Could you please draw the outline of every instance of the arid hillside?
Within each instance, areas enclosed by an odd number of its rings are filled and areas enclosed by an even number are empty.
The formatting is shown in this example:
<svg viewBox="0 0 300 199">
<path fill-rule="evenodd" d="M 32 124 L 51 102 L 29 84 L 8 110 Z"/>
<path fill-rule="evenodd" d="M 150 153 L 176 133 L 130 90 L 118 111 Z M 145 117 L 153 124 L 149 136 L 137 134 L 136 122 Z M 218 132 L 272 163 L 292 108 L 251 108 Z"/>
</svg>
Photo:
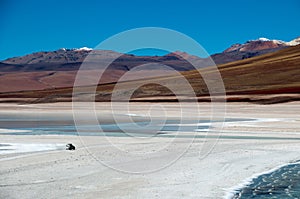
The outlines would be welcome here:
<svg viewBox="0 0 300 199">
<path fill-rule="evenodd" d="M 243 101 L 267 104 L 291 101 L 300 99 L 300 45 L 292 47 L 289 47 L 276 52 L 250 58 L 221 65 L 218 67 L 225 85 L 227 101 Z M 0 96 L 2 102 L 22 102 L 41 103 L 48 102 L 71 101 L 73 89 L 72 87 L 66 87 L 64 88 L 57 88 L 34 91 L 11 92 L 1 93 Z M 177 101 L 176 96 L 167 88 L 153 83 L 153 79 L 143 79 L 141 80 L 130 81 L 117 84 L 120 92 L 126 93 L 131 88 L 138 84 L 143 85 L 132 94 L 131 101 L 145 101 L 149 102 L 164 101 Z M 210 99 L 208 90 L 205 83 L 201 77 L 215 72 L 213 68 L 209 67 L 196 71 L 181 72 L 193 88 L 199 101 L 209 101 Z M 92 87 L 87 86 L 78 89 L 84 94 L 73 97 L 76 100 L 83 100 L 110 101 L 112 92 L 115 87 L 115 83 L 105 83 L 97 86 L 97 91 L 95 95 L 90 93 Z M 162 82 L 166 85 L 172 85 L 176 87 L 182 99 L 189 100 L 190 96 L 187 95 L 183 86 L 177 81 L 183 76 L 170 76 L 166 77 L 155 78 L 155 82 Z"/>
</svg>

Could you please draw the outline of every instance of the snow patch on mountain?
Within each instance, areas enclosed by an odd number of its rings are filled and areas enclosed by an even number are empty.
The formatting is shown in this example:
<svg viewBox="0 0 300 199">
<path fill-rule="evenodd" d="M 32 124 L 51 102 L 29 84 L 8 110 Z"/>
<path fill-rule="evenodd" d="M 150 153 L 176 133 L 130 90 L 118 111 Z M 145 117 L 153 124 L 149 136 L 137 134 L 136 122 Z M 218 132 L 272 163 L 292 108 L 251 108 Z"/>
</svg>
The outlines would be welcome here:
<svg viewBox="0 0 300 199">
<path fill-rule="evenodd" d="M 235 44 L 230 47 L 223 52 L 242 51 L 255 51 L 269 49 L 285 48 L 284 47 L 299 45 L 300 43 L 300 37 L 297 38 L 291 41 L 287 42 L 280 40 L 273 39 L 273 40 L 263 37 L 262 37 L 255 40 L 250 40 L 243 44 Z"/>
<path fill-rule="evenodd" d="M 92 51 L 94 49 L 86 47 L 81 47 L 83 48 L 73 49 L 76 51 Z"/>
<path fill-rule="evenodd" d="M 262 37 L 257 40 L 261 41 L 270 41 L 270 39 Z"/>
<path fill-rule="evenodd" d="M 300 37 L 299 37 L 295 39 L 290 41 L 291 42 L 287 42 L 285 43 L 291 46 L 295 46 L 300 44 Z"/>
</svg>

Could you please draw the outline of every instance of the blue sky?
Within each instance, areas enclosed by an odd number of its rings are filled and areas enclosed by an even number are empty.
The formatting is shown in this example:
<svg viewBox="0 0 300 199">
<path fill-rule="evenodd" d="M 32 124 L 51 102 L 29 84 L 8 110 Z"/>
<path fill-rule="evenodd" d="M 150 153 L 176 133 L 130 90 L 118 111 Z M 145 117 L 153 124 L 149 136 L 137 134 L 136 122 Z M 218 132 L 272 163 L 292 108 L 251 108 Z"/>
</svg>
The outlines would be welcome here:
<svg viewBox="0 0 300 199">
<path fill-rule="evenodd" d="M 210 54 L 222 51 L 233 43 L 242 43 L 248 40 L 260 37 L 266 37 L 272 39 L 290 40 L 300 35 L 299 21 L 300 17 L 300 0 L 294 0 L 264 0 L 247 0 L 217 1 L 211 0 L 203 1 L 199 0 L 171 1 L 163 0 L 159 1 L 151 0 L 128 0 L 124 1 L 108 0 L 104 1 L 88 0 L 81 1 L 39 0 L 0 0 L 0 60 L 10 57 L 19 56 L 38 51 L 47 51 L 62 48 L 94 47 L 103 40 L 115 34 L 129 29 L 149 26 L 154 27 L 161 27 L 173 29 L 188 35 L 200 43 Z"/>
</svg>

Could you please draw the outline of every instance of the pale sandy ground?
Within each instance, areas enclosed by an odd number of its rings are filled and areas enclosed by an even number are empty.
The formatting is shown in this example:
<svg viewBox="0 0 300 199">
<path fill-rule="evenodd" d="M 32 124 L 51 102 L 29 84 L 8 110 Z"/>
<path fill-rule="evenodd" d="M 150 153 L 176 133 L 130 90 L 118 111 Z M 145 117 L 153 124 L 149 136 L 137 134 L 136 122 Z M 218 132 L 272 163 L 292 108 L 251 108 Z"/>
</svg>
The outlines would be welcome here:
<svg viewBox="0 0 300 199">
<path fill-rule="evenodd" d="M 162 147 L 171 142 L 175 149 L 174 152 L 182 152 L 191 140 L 187 138 L 164 138 L 134 139 L 126 137 L 110 137 L 111 142 L 128 153 L 133 153 L 133 157 L 127 159 L 126 153 L 119 153 L 112 148 L 104 137 L 96 137 L 90 136 L 81 140 L 76 136 L 24 136 L 0 135 L 0 143 L 52 143 L 64 145 L 65 143 L 72 142 L 77 146 L 77 150 L 73 151 L 59 150 L 43 152 L 11 154 L 0 155 L 0 198 L 223 198 L 228 189 L 241 183 L 247 178 L 254 174 L 263 172 L 283 164 L 295 161 L 300 159 L 300 103 L 295 102 L 268 106 L 238 103 L 232 104 L 227 104 L 227 118 L 251 118 L 262 119 L 259 121 L 226 123 L 222 131 L 222 135 L 213 149 L 205 158 L 199 158 L 199 153 L 205 138 L 196 138 L 185 154 L 172 164 L 155 172 L 135 174 L 118 171 L 105 166 L 92 156 L 96 154 L 112 167 L 134 169 L 143 164 L 158 165 L 168 159 L 168 153 L 156 151 L 150 160 L 141 160 L 138 155 L 147 154 L 151 150 Z M 70 106 L 64 103 L 57 104 L 19 105 L 0 104 L 0 115 L 17 115 L 21 117 L 44 117 L 51 118 L 55 121 L 61 119 L 72 118 L 72 112 Z M 99 103 L 96 108 L 104 116 L 104 121 L 109 121 L 111 113 L 109 106 L 105 103 Z M 131 107 L 131 112 L 135 114 L 146 114 L 146 110 L 151 104 L 136 104 Z M 177 104 L 166 104 L 168 116 L 179 117 Z M 206 118 L 210 108 L 209 104 L 200 104 L 202 116 Z M 118 114 L 124 111 L 120 105 Z M 134 152 L 139 152 L 135 159 Z M 193 117 L 192 107 L 190 117 Z"/>
</svg>

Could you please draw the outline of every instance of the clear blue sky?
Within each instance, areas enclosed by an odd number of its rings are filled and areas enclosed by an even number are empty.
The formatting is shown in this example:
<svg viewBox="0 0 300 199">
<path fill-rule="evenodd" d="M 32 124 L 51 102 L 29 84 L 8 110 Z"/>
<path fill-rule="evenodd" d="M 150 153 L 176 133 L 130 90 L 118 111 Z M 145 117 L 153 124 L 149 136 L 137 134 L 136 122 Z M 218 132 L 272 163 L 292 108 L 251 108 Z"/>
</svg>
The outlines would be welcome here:
<svg viewBox="0 0 300 199">
<path fill-rule="evenodd" d="M 151 26 L 170 28 L 181 32 L 193 38 L 201 44 L 210 54 L 222 51 L 233 43 L 239 43 L 260 37 L 266 37 L 272 39 L 290 40 L 300 35 L 300 0 L 234 0 L 230 1 L 222 0 L 218 1 L 210 0 L 203 1 L 199 0 L 186 0 L 182 1 L 170 0 L 162 0 L 158 1 L 152 0 L 112 0 L 100 1 L 86 0 L 82 1 L 44 0 L 0 0 L 0 60 L 10 57 L 23 55 L 34 52 L 54 50 L 60 48 L 94 47 L 103 40 L 117 33 L 128 29 Z"/>
</svg>

